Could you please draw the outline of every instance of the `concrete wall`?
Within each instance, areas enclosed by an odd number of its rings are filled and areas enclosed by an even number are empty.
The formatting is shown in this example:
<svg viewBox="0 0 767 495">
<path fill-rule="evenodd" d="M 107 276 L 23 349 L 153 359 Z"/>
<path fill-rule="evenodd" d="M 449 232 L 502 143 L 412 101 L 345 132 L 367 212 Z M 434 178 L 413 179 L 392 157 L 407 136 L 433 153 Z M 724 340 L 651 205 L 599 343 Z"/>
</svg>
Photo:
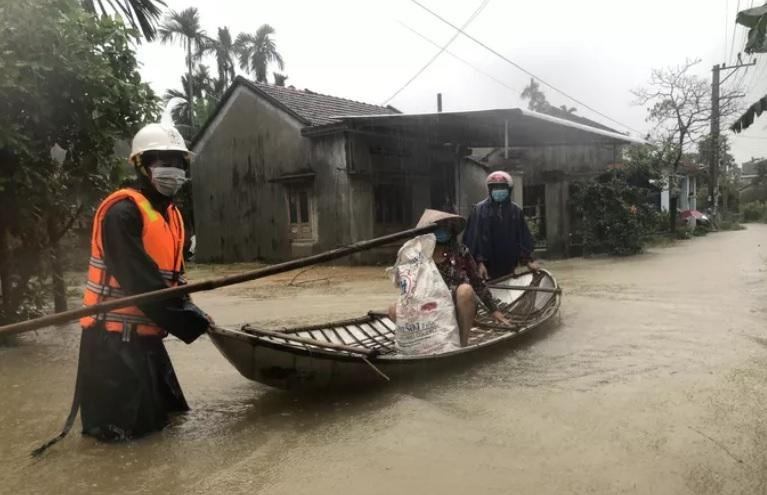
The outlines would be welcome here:
<svg viewBox="0 0 767 495">
<path fill-rule="evenodd" d="M 508 160 L 503 159 L 504 154 L 503 149 L 498 149 L 491 153 L 487 161 L 490 166 L 513 170 L 521 170 L 524 174 L 526 184 L 539 184 L 547 182 L 544 172 L 549 171 L 560 171 L 565 173 L 572 179 L 593 177 L 606 170 L 608 164 L 620 161 L 622 147 L 609 145 L 585 145 L 576 145 L 546 146 L 538 147 L 510 147 Z"/>
<path fill-rule="evenodd" d="M 457 170 L 459 178 L 457 182 L 458 186 L 458 214 L 467 218 L 471 212 L 474 205 L 487 197 L 487 190 L 485 182 L 488 172 L 486 168 L 468 159 L 463 159 Z"/>
<path fill-rule="evenodd" d="M 244 88 L 238 88 L 195 147 L 195 156 L 192 166 L 192 181 L 199 260 L 228 262 L 261 259 L 269 261 L 302 256 L 358 241 L 413 227 L 425 208 L 455 207 L 461 199 L 455 196 L 464 189 L 456 186 L 458 160 L 454 149 L 405 138 L 347 132 L 309 138 L 301 136 L 302 124 Z M 310 191 L 313 239 L 291 240 L 287 195 L 288 188 L 300 185 L 275 180 L 286 175 L 310 172 L 314 172 L 314 179 L 299 183 Z M 390 184 L 402 191 L 405 214 L 401 222 L 380 224 L 375 221 L 375 187 L 381 184 Z M 485 196 L 484 181 L 486 174 L 480 167 L 470 167 L 460 185 L 479 194 L 471 198 L 472 204 Z M 358 262 L 392 261 L 398 246 L 359 255 L 351 260 Z"/>
<path fill-rule="evenodd" d="M 375 136 L 350 133 L 348 136 L 349 168 L 353 183 L 352 188 L 357 194 L 354 204 L 356 208 L 361 208 L 352 228 L 355 232 L 371 232 L 378 235 L 404 228 L 410 228 L 418 221 L 424 209 L 434 207 L 443 202 L 443 198 L 432 198 L 432 191 L 435 184 L 444 185 L 448 195 L 455 196 L 452 186 L 447 180 L 454 180 L 456 158 L 451 149 L 438 148 L 421 142 L 380 135 Z M 391 184 L 402 188 L 408 194 L 406 216 L 401 224 L 375 225 L 374 199 L 373 190 L 376 184 Z M 455 203 L 455 197 L 451 201 Z M 369 225 L 373 226 L 371 231 Z"/>
<path fill-rule="evenodd" d="M 314 248 L 314 252 L 328 250 L 351 242 L 350 221 L 353 209 L 352 197 L 350 193 L 350 182 L 347 170 L 345 137 L 341 133 L 327 136 L 312 138 L 311 143 L 311 163 L 316 175 L 314 183 L 314 195 L 317 206 L 316 210 L 318 231 L 318 241 Z"/>
<path fill-rule="evenodd" d="M 455 206 L 457 200 L 455 192 L 456 157 L 452 148 L 443 148 L 412 140 L 380 135 L 349 133 L 347 139 L 349 178 L 349 199 L 351 207 L 349 212 L 351 240 L 356 241 L 367 239 L 414 227 L 424 209 L 442 206 L 444 198 L 433 197 L 433 191 L 445 192 Z M 400 223 L 378 224 L 375 219 L 375 186 L 382 184 L 391 184 L 403 192 L 406 209 L 404 221 Z M 356 256 L 353 261 L 361 263 L 393 263 L 399 244 L 376 249 Z M 484 173 L 481 177 L 482 184 L 484 180 Z"/>
<path fill-rule="evenodd" d="M 547 255 L 569 255 L 570 219 L 569 211 L 566 207 L 569 197 L 569 182 L 562 180 L 546 183 L 545 192 L 546 224 L 547 244 Z"/>
<path fill-rule="evenodd" d="M 670 196 L 669 191 L 668 189 L 664 189 L 661 193 L 661 210 L 667 212 L 669 211 L 670 205 Z"/>
<path fill-rule="evenodd" d="M 463 216 L 468 218 L 474 205 L 488 197 L 488 192 L 486 184 L 487 175 L 495 169 L 484 167 L 469 159 L 462 159 L 460 168 L 457 170 L 460 175 L 460 183 L 458 187 L 458 194 L 459 202 L 458 213 Z M 523 193 L 524 183 L 524 175 L 521 171 L 506 170 L 512 177 L 514 185 L 512 192 L 512 201 L 522 208 L 524 198 Z"/>
<path fill-rule="evenodd" d="M 568 199 L 568 184 L 573 181 L 588 180 L 607 170 L 608 165 L 621 161 L 622 145 L 605 145 L 583 144 L 581 145 L 568 145 L 533 147 L 510 147 L 508 159 L 504 159 L 504 149 L 496 149 L 488 155 L 487 162 L 490 167 L 506 170 L 517 170 L 523 172 L 525 186 L 545 185 L 546 232 L 547 255 L 567 255 L 569 251 L 570 233 Z"/>
<path fill-rule="evenodd" d="M 287 258 L 290 249 L 288 212 L 285 186 L 268 181 L 281 175 L 303 171 L 310 167 L 310 141 L 299 134 L 303 124 L 241 87 L 236 90 L 195 148 L 195 156 L 192 163 L 192 186 L 198 251 L 197 256 L 200 261 L 218 261 L 227 262 L 259 259 L 274 260 Z"/>
<path fill-rule="evenodd" d="M 677 210 L 680 211 L 690 209 L 697 209 L 697 200 L 696 196 L 697 190 L 697 182 L 695 176 L 688 176 L 684 175 L 677 178 L 679 190 L 679 194 L 677 202 Z M 670 194 L 667 186 L 661 193 L 661 211 L 668 211 L 670 206 Z"/>
</svg>

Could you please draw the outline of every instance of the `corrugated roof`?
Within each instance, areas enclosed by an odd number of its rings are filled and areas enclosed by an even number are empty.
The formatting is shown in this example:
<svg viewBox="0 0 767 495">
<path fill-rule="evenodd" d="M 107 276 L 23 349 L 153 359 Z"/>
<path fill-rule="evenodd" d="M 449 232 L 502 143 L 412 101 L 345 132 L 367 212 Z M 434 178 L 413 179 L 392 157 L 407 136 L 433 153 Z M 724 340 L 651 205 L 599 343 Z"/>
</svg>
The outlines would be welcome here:
<svg viewBox="0 0 767 495">
<path fill-rule="evenodd" d="M 318 93 L 308 90 L 302 90 L 291 88 L 257 83 L 246 81 L 246 83 L 257 91 L 262 92 L 282 104 L 311 126 L 330 124 L 340 122 L 332 116 L 343 115 L 355 115 L 359 116 L 366 115 L 395 114 L 400 113 L 392 107 L 381 106 Z"/>
<path fill-rule="evenodd" d="M 599 143 L 608 144 L 645 144 L 645 140 L 627 135 L 609 131 L 542 113 L 516 108 L 471 111 L 405 114 L 361 115 L 339 115 L 334 117 L 359 130 L 378 132 L 385 129 L 404 135 L 417 135 L 428 129 L 428 138 L 437 142 L 461 143 L 473 147 L 497 147 L 504 143 L 505 126 L 508 127 L 509 146 L 532 146 Z M 304 135 L 315 135 L 323 129 L 304 128 Z"/>
<path fill-rule="evenodd" d="M 571 121 L 593 127 L 610 132 L 619 133 L 619 131 L 595 121 L 550 105 L 550 107 L 544 111 L 540 112 L 549 115 L 562 119 Z"/>
</svg>

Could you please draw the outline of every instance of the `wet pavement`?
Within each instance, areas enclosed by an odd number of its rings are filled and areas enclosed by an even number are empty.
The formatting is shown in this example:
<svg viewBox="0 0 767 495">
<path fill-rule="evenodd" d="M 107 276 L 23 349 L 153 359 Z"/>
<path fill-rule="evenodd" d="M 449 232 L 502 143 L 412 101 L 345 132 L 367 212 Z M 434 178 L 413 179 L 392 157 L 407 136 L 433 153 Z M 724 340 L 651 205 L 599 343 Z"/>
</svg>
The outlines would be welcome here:
<svg viewBox="0 0 767 495">
<path fill-rule="evenodd" d="M 128 444 L 105 445 L 80 436 L 77 430 L 36 462 L 27 457 L 30 450 L 59 431 L 71 401 L 79 334 L 75 327 L 45 330 L 19 338 L 18 344 L 0 349 L 0 493 L 161 493 L 336 494 L 441 493 L 446 494 L 549 493 L 756 494 L 767 490 L 767 225 L 749 225 L 747 230 L 709 235 L 629 258 L 577 259 L 547 263 L 565 290 L 559 323 L 518 341 L 486 361 L 420 383 L 382 388 L 352 395 L 296 396 L 244 380 L 205 338 L 190 346 L 169 338 L 168 347 L 192 409 L 162 433 Z M 224 326 L 248 322 L 277 326 L 353 316 L 385 306 L 396 294 L 380 268 L 320 268 L 291 279 L 293 275 L 196 296 L 196 301 Z"/>
</svg>

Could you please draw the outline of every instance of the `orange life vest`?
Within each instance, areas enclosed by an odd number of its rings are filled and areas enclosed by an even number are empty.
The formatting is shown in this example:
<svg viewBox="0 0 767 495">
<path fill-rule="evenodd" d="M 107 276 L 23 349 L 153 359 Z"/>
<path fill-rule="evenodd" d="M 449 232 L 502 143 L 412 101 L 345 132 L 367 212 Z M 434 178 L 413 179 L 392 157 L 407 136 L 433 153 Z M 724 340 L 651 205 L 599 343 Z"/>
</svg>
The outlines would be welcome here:
<svg viewBox="0 0 767 495">
<path fill-rule="evenodd" d="M 83 305 L 88 306 L 128 295 L 123 291 L 115 278 L 111 275 L 104 261 L 102 230 L 102 223 L 109 208 L 119 201 L 129 199 L 135 203 L 141 214 L 143 223 L 142 236 L 143 246 L 146 252 L 156 264 L 168 286 L 177 286 L 180 280 L 183 263 L 184 228 L 181 214 L 173 204 L 169 205 L 167 212 L 168 222 L 154 209 L 148 199 L 138 191 L 131 189 L 122 189 L 113 193 L 104 200 L 97 210 L 94 219 L 90 261 Z M 144 336 L 166 336 L 167 332 L 159 327 L 136 306 L 131 306 L 112 310 L 106 313 L 81 318 L 80 322 L 83 328 L 90 328 L 100 321 L 109 332 L 126 332 L 126 338 L 131 328 L 135 327 L 138 334 Z"/>
</svg>

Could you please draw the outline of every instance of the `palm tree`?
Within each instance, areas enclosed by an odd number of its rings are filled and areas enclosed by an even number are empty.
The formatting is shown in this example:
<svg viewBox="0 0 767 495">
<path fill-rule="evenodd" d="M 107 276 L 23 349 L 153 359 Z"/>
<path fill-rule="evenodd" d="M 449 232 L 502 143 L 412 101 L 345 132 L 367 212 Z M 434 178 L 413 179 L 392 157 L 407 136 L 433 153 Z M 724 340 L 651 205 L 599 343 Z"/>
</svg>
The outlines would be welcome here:
<svg viewBox="0 0 767 495">
<path fill-rule="evenodd" d="M 221 87 L 225 90 L 235 78 L 235 63 L 236 49 L 228 27 L 219 27 L 217 38 L 209 40 L 203 48 L 203 53 L 213 53 L 216 59 L 218 74 L 218 81 Z"/>
<path fill-rule="evenodd" d="M 277 50 L 275 41 L 271 36 L 276 32 L 270 25 L 264 24 L 258 28 L 255 35 L 244 33 L 239 34 L 235 42 L 236 50 L 238 54 L 240 66 L 245 71 L 255 73 L 256 82 L 267 83 L 267 69 L 269 64 L 273 62 L 276 63 L 280 70 L 284 70 L 284 62 Z"/>
<path fill-rule="evenodd" d="M 189 117 L 189 110 L 190 108 L 185 91 L 174 89 L 168 89 L 163 96 L 163 102 L 167 105 L 172 99 L 178 99 L 179 101 L 171 110 L 171 116 L 175 125 L 181 128 L 184 126 L 190 126 Z M 184 82 L 185 78 L 182 78 L 182 82 Z"/>
<path fill-rule="evenodd" d="M 193 96 L 199 98 L 208 98 L 213 97 L 217 99 L 220 95 L 219 90 L 221 81 L 211 76 L 208 66 L 200 64 L 195 69 L 193 76 L 193 85 L 195 89 Z M 185 80 L 182 76 L 182 82 Z"/>
<path fill-rule="evenodd" d="M 165 104 L 169 103 L 172 99 L 177 99 L 182 100 L 171 109 L 171 116 L 174 122 L 182 128 L 186 126 L 191 128 L 193 124 L 198 124 L 205 120 L 205 116 L 195 115 L 198 121 L 194 122 L 189 118 L 194 113 L 190 110 L 194 108 L 200 109 L 200 108 L 214 107 L 221 94 L 221 85 L 219 80 L 211 77 L 207 66 L 201 64 L 196 67 L 192 77 L 192 86 L 193 88 L 192 99 L 188 100 L 188 94 L 181 90 L 175 89 L 168 89 L 163 96 L 163 100 Z M 188 75 L 181 76 L 181 88 L 189 88 Z M 191 101 L 193 105 L 188 104 Z"/>
<path fill-rule="evenodd" d="M 540 90 L 540 86 L 535 80 L 531 78 L 529 86 L 525 87 L 520 96 L 524 99 L 529 99 L 528 108 L 535 111 L 542 112 L 546 111 L 548 109 L 549 105 L 544 93 Z"/>
<path fill-rule="evenodd" d="M 171 10 L 159 28 L 160 42 L 165 43 L 179 43 L 186 48 L 187 53 L 186 60 L 188 69 L 187 74 L 187 98 L 189 102 L 193 101 L 193 81 L 192 70 L 193 56 L 198 59 L 209 39 L 201 28 L 198 9 L 191 7 L 179 12 Z M 192 105 L 188 106 L 189 122 L 193 122 L 192 113 Z"/>
<path fill-rule="evenodd" d="M 88 11 L 94 14 L 101 15 L 107 15 L 116 14 L 128 20 L 132 28 L 140 30 L 147 41 L 151 41 L 155 38 L 156 32 L 155 24 L 159 19 L 161 12 L 161 7 L 167 7 L 165 1 L 161 0 L 107 0 L 103 3 L 102 0 L 81 0 L 82 6 Z M 110 9 L 105 8 L 104 3 L 108 5 Z"/>
<path fill-rule="evenodd" d="M 280 86 L 284 87 L 287 79 L 289 79 L 287 75 L 275 72 L 273 72 L 274 85 L 276 86 Z"/>
</svg>

